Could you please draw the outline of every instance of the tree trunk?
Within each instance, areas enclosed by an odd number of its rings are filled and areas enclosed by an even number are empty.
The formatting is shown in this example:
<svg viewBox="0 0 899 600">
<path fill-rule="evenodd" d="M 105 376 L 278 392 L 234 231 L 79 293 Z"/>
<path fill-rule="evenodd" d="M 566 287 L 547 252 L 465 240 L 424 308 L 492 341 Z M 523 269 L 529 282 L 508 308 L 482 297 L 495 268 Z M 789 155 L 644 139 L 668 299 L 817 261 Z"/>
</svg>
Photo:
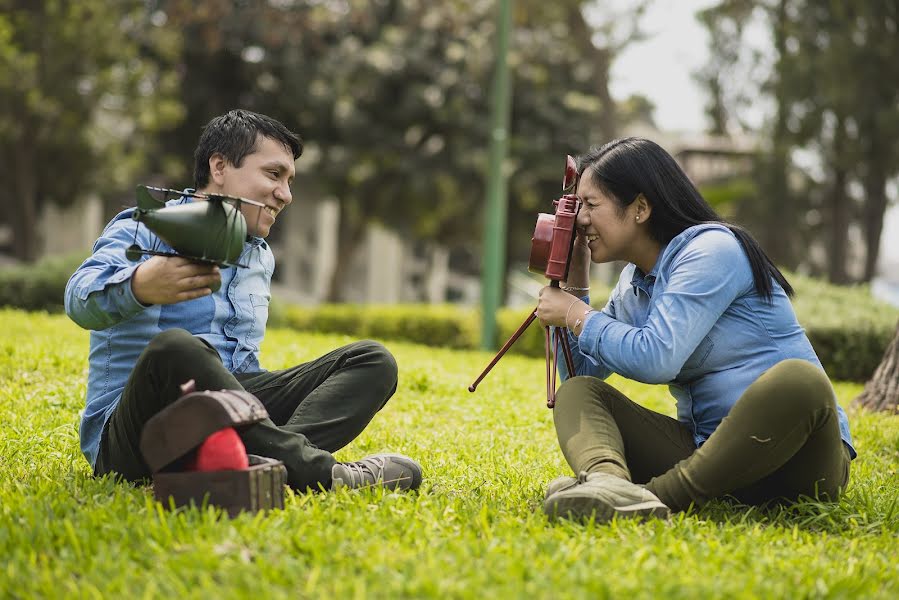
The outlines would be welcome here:
<svg viewBox="0 0 899 600">
<path fill-rule="evenodd" d="M 853 402 L 853 406 L 860 406 L 870 410 L 899 413 L 899 325 L 896 332 L 872 378 L 867 382 L 863 391 Z"/>
<path fill-rule="evenodd" d="M 347 282 L 349 267 L 364 234 L 366 224 L 364 219 L 353 211 L 346 204 L 342 204 L 339 216 L 337 247 L 337 252 L 326 298 L 326 302 L 340 302 L 343 298 L 341 292 Z"/>
<path fill-rule="evenodd" d="M 828 253 L 828 277 L 830 282 L 836 284 L 848 284 L 847 263 L 848 232 L 850 221 L 850 207 L 846 192 L 847 170 L 843 164 L 839 152 L 846 140 L 844 119 L 839 116 L 832 148 L 833 159 L 831 166 L 833 173 L 833 183 L 828 198 L 831 232 Z"/>
<path fill-rule="evenodd" d="M 865 179 L 864 185 L 865 189 L 865 201 L 863 221 L 866 250 L 864 277 L 863 281 L 870 282 L 876 274 L 884 216 L 887 206 L 887 198 L 885 189 L 886 183 L 886 178 L 879 175 L 871 175 Z"/>
<path fill-rule="evenodd" d="M 846 267 L 849 219 L 849 209 L 845 192 L 846 172 L 842 167 L 836 166 L 834 172 L 834 182 L 828 198 L 829 205 L 831 234 L 830 239 L 830 246 L 828 250 L 828 278 L 831 283 L 838 284 L 848 284 L 848 276 Z"/>
<path fill-rule="evenodd" d="M 797 228 L 797 212 L 788 181 L 788 172 L 790 161 L 790 131 L 787 123 L 790 110 L 785 74 L 780 73 L 775 84 L 775 95 L 777 99 L 776 117 L 772 134 L 772 144 L 771 159 L 766 169 L 763 193 L 767 197 L 768 213 L 764 247 L 767 253 L 776 264 L 792 267 L 795 266 L 792 244 Z M 786 43 L 789 21 L 785 0 L 778 3 L 777 13 L 773 25 L 776 51 L 780 61 L 787 60 L 788 53 Z"/>
<path fill-rule="evenodd" d="M 33 150 L 27 143 L 23 143 L 13 154 L 12 180 L 10 187 L 14 191 L 13 198 L 13 204 L 9 211 L 9 220 L 13 233 L 13 254 L 17 259 L 27 262 L 33 261 L 37 258 L 39 247 L 39 238 L 37 229 L 38 199 L 37 183 L 34 177 L 35 167 Z"/>
<path fill-rule="evenodd" d="M 610 140 L 617 137 L 618 129 L 618 121 L 616 113 L 616 105 L 611 95 L 609 88 L 609 70 L 612 59 L 610 51 L 604 49 L 602 50 L 597 50 L 597 57 L 596 61 L 602 65 L 601 70 L 603 77 L 596 82 L 596 94 L 602 104 L 602 109 L 599 114 L 598 122 L 603 139 Z"/>
<path fill-rule="evenodd" d="M 594 45 L 591 40 L 594 33 L 584 18 L 581 5 L 576 4 L 571 6 L 567 12 L 567 23 L 572 36 L 585 43 L 588 61 L 592 59 L 598 66 L 597 71 L 601 76 L 595 81 L 595 93 L 600 102 L 602 107 L 597 117 L 601 137 L 606 140 L 610 140 L 616 137 L 618 126 L 616 111 L 616 106 L 609 89 L 609 70 L 614 57 L 614 51 L 607 48 L 601 48 Z"/>
</svg>

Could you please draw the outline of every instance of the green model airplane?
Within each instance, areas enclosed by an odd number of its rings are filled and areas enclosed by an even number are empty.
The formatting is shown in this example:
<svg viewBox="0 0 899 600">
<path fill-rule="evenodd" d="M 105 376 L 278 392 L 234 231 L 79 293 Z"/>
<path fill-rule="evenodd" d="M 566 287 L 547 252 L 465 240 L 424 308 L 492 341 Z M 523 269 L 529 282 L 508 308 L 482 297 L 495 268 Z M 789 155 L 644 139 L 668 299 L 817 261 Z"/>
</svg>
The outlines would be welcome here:
<svg viewBox="0 0 899 600">
<path fill-rule="evenodd" d="M 126 255 L 129 260 L 138 261 L 142 255 L 178 256 L 199 262 L 226 266 L 246 267 L 238 263 L 247 235 L 247 223 L 240 209 L 242 203 L 263 208 L 264 204 L 243 198 L 183 191 L 140 185 L 136 188 L 137 206 L 132 215 L 133 220 L 143 224 L 175 251 L 169 252 L 142 248 L 136 243 L 127 248 Z M 188 196 L 194 201 L 166 207 L 166 200 Z"/>
</svg>

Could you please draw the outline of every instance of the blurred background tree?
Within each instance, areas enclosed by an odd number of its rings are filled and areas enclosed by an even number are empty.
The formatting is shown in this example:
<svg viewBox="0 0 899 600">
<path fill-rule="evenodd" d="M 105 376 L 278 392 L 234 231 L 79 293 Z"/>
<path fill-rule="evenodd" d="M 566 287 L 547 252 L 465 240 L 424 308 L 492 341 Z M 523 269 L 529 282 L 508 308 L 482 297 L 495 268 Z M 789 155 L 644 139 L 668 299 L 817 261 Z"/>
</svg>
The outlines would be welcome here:
<svg viewBox="0 0 899 600">
<path fill-rule="evenodd" d="M 832 282 L 869 281 L 874 275 L 886 207 L 888 181 L 899 173 L 899 33 L 899 6 L 896 2 L 779 0 L 725 0 L 702 12 L 701 19 L 711 33 L 711 61 L 700 75 L 711 96 L 709 109 L 715 131 L 725 134 L 751 129 L 743 117 L 767 103 L 774 107 L 760 136 L 764 141 L 755 166 L 755 187 L 740 204 L 739 217 L 750 225 L 777 263 L 794 268 L 815 242 L 826 249 L 825 261 L 810 265 Z M 859 230 L 865 252 L 862 272 L 854 277 L 846 270 L 852 230 Z M 749 39 L 749 32 L 760 30 L 767 31 L 773 50 L 760 51 Z"/>
<path fill-rule="evenodd" d="M 494 62 L 493 0 L 271 0 L 263 3 L 222 0 L 46 0 L 0 0 L 0 172 L 5 184 L 0 193 L 0 221 L 11 225 L 16 257 L 31 260 L 37 249 L 35 221 L 46 203 L 66 204 L 88 192 L 106 198 L 108 214 L 129 203 L 134 182 L 155 182 L 177 187 L 191 185 L 192 151 L 202 126 L 212 117 L 236 106 L 271 114 L 301 132 L 307 143 L 296 192 L 299 199 L 336 198 L 340 211 L 337 259 L 329 298 L 337 299 L 338 284 L 366 226 L 375 221 L 404 236 L 468 248 L 472 266 L 477 268 L 488 142 L 488 89 Z M 736 137 L 749 134 L 757 140 L 752 171 L 703 189 L 712 203 L 749 226 L 779 264 L 793 268 L 803 264 L 837 282 L 871 279 L 876 261 L 889 183 L 899 164 L 897 3 L 790 0 L 722 0 L 700 14 L 711 35 L 710 63 L 697 76 L 708 89 L 710 133 Z M 563 157 L 630 130 L 629 123 L 652 121 L 653 104 L 639 96 L 615 102 L 609 90 L 611 66 L 626 46 L 641 39 L 638 26 L 643 5 L 581 0 L 515 0 L 511 56 L 513 95 L 510 150 L 504 169 L 509 178 L 508 251 L 510 265 L 525 260 L 536 211 L 548 211 L 559 191 Z M 855 230 L 866 248 L 862 273 L 847 273 L 847 252 Z M 760 112 L 768 117 L 760 129 L 749 116 Z M 824 258 L 810 258 L 809 248 L 820 248 Z"/>
<path fill-rule="evenodd" d="M 140 1 L 123 1 L 112 5 L 104 0 L 65 1 L 0 0 L 0 182 L 0 217 L 12 227 L 14 256 L 25 261 L 36 258 L 38 244 L 36 223 L 44 203 L 66 204 L 90 191 L 113 196 L 134 185 L 135 174 L 143 169 L 143 162 L 160 148 L 159 134 L 181 117 L 182 112 L 175 96 L 178 81 L 167 62 L 179 52 L 178 36 L 153 23 Z"/>
<path fill-rule="evenodd" d="M 237 105 L 275 116 L 298 128 L 308 144 L 300 169 L 314 174 L 313 189 L 340 202 L 337 261 L 328 298 L 338 300 L 339 282 L 367 224 L 375 221 L 403 234 L 447 244 L 479 245 L 488 143 L 488 89 L 494 61 L 494 2 L 391 0 L 326 3 L 299 0 L 258 5 L 206 0 L 169 0 L 156 3 L 172 27 L 184 33 L 186 42 L 179 67 L 184 81 L 181 97 L 187 116 L 166 141 L 169 153 L 193 147 L 199 129 L 212 116 Z M 608 89 L 608 73 L 617 47 L 594 45 L 596 30 L 583 20 L 583 0 L 567 0 L 549 4 L 533 0 L 518 0 L 515 7 L 511 62 L 514 78 L 510 155 L 506 166 L 511 196 L 508 255 L 517 260 L 528 249 L 535 209 L 547 210 L 559 193 L 565 153 L 573 153 L 614 134 L 614 107 Z"/>
</svg>

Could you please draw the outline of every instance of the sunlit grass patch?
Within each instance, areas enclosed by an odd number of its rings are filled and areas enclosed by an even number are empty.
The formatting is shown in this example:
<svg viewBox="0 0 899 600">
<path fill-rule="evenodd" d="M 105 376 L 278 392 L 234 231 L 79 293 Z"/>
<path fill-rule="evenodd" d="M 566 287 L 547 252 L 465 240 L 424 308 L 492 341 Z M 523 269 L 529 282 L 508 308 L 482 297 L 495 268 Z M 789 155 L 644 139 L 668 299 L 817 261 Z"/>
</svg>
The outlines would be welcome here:
<svg viewBox="0 0 899 600">
<path fill-rule="evenodd" d="M 62 317 L 0 310 L 0 554 L 0 597 L 252 597 L 256 598 L 351 597 L 593 598 L 668 597 L 893 597 L 899 594 L 899 482 L 899 419 L 885 415 L 849 412 L 860 458 L 853 462 L 850 489 L 838 503 L 805 502 L 789 507 L 760 510 L 716 502 L 700 510 L 676 515 L 666 522 L 549 523 L 540 509 L 546 482 L 568 470 L 556 443 L 550 411 L 545 408 L 544 366 L 540 359 L 505 357 L 472 395 L 466 389 L 492 355 L 389 342 L 400 366 L 399 391 L 361 437 L 337 455 L 344 460 L 383 450 L 407 453 L 424 464 L 425 482 L 417 495 L 376 491 L 287 495 L 286 510 L 228 519 L 212 507 L 170 511 L 154 502 L 149 489 L 93 478 L 78 448 L 77 424 L 83 404 L 88 335 Z M 279 369 L 315 357 L 352 339 L 277 330 L 270 332 L 263 350 L 263 365 Z M 652 408 L 674 414 L 666 389 L 614 379 L 630 397 Z M 862 389 L 858 384 L 837 384 L 838 395 L 844 406 Z"/>
</svg>

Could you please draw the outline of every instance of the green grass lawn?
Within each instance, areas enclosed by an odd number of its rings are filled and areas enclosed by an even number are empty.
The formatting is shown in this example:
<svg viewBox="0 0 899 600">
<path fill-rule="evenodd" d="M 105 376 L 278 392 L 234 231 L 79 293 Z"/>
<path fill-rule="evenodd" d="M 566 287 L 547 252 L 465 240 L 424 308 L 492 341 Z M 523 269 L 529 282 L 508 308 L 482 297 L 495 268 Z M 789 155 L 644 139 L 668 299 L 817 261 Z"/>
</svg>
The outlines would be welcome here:
<svg viewBox="0 0 899 600">
<path fill-rule="evenodd" d="M 596 524 L 550 523 L 540 509 L 546 482 L 568 471 L 555 440 L 550 411 L 545 408 L 543 360 L 507 356 L 472 395 L 465 390 L 491 357 L 487 353 L 444 350 L 402 343 L 389 343 L 400 365 L 400 390 L 362 436 L 337 456 L 348 461 L 382 449 L 406 453 L 420 460 L 426 473 L 420 494 L 392 494 L 374 491 L 287 495 L 286 510 L 227 519 L 214 509 L 162 510 L 149 489 L 91 477 L 78 445 L 78 423 L 85 390 L 88 335 L 63 317 L 0 310 L 0 577 L 0 597 L 195 597 L 314 598 L 399 597 L 545 598 L 718 597 L 730 598 L 899 597 L 899 418 L 849 412 L 860 458 L 853 462 L 850 490 L 838 504 L 810 503 L 764 511 L 718 503 L 663 521 Z M 282 369 L 352 340 L 343 337 L 271 330 L 263 350 L 263 365 Z M 666 389 L 616 379 L 626 394 L 653 409 L 674 412 Z M 844 407 L 861 389 L 860 385 L 835 385 Z"/>
</svg>

